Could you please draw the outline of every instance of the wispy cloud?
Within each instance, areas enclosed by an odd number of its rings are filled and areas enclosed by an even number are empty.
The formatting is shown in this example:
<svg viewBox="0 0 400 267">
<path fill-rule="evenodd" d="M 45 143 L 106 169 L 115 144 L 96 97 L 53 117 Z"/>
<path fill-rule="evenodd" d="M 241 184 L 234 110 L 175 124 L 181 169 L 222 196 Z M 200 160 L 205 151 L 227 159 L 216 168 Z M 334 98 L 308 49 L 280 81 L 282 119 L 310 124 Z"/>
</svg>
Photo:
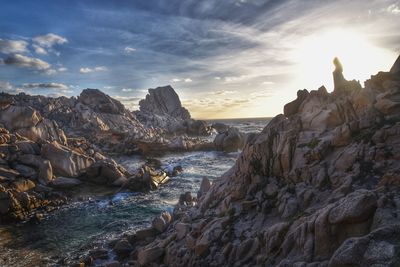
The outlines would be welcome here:
<svg viewBox="0 0 400 267">
<path fill-rule="evenodd" d="M 65 90 L 69 89 L 69 86 L 66 85 L 61 83 L 56 83 L 50 82 L 52 83 L 24 83 L 22 86 L 23 88 L 28 89 L 35 89 L 39 88 L 46 89 L 54 89 Z"/>
<path fill-rule="evenodd" d="M 83 74 L 91 73 L 96 72 L 101 72 L 108 71 L 108 68 L 104 66 L 97 66 L 93 68 L 85 67 L 80 68 L 79 72 Z"/>
<path fill-rule="evenodd" d="M 127 47 L 124 48 L 125 53 L 129 54 L 134 52 L 137 50 L 135 48 L 127 46 Z"/>
<path fill-rule="evenodd" d="M 57 44 L 63 44 L 68 42 L 68 40 L 67 39 L 63 37 L 52 33 L 47 33 L 49 34 L 38 36 L 33 38 L 33 42 L 34 42 L 43 47 L 51 48 L 53 46 Z"/>
</svg>

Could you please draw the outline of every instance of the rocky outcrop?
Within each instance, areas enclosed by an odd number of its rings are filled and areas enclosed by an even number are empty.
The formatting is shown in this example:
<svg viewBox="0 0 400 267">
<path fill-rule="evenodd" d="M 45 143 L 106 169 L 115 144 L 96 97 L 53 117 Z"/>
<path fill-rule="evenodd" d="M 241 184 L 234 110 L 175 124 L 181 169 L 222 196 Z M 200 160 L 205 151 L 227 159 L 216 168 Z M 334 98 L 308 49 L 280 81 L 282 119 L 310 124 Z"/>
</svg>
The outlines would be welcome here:
<svg viewBox="0 0 400 267">
<path fill-rule="evenodd" d="M 285 115 L 278 115 L 259 133 L 247 141 L 235 165 L 209 187 L 205 180 L 198 200 L 185 193 L 175 207 L 171 224 L 160 234 L 154 234 L 146 242 L 134 239 L 128 240 L 135 249 L 130 255 L 130 260 L 141 266 L 161 265 L 174 266 L 379 266 L 397 266 L 400 262 L 398 243 L 398 218 L 400 214 L 399 183 L 400 161 L 400 119 L 397 107 L 400 88 L 400 75 L 383 71 L 367 81 L 363 89 L 356 83 L 336 78 L 334 93 L 328 93 L 325 88 L 307 93 L 303 91 L 297 101 Z M 340 76 L 340 66 L 336 63 L 336 75 Z M 381 99 L 385 99 L 385 103 L 378 104 Z"/>
<path fill-rule="evenodd" d="M 158 87 L 154 89 L 149 89 L 145 99 L 144 99 L 139 102 L 140 110 L 135 112 L 138 119 L 146 126 L 157 128 L 169 134 L 179 135 L 186 134 L 198 136 L 201 135 L 209 135 L 211 130 L 211 129 L 206 122 L 202 121 L 193 120 L 188 110 L 182 106 L 181 102 L 178 95 L 170 85 L 162 87 Z"/>
<path fill-rule="evenodd" d="M 217 134 L 213 142 L 215 146 L 216 150 L 218 150 L 228 152 L 236 152 L 241 149 L 243 148 L 245 139 L 245 134 L 241 133 L 237 128 L 233 127 L 229 127 L 225 132 L 220 132 L 222 133 Z"/>
<path fill-rule="evenodd" d="M 57 141 L 61 144 L 66 145 L 64 131 L 68 137 L 85 138 L 99 147 L 103 152 L 113 152 L 129 154 L 137 152 L 136 140 L 141 140 L 154 141 L 160 138 L 157 132 L 147 128 L 137 120 L 135 116 L 129 111 L 118 101 L 96 89 L 85 89 L 78 98 L 73 97 L 69 98 L 64 97 L 54 98 L 42 96 L 30 96 L 22 93 L 13 96 L 2 93 L 0 98 L 10 99 L 11 105 L 5 105 L 6 109 L 2 111 L 3 117 L 0 117 L 0 123 L 3 123 L 7 129 L 16 129 L 18 126 L 18 132 L 23 135 L 34 141 L 43 140 Z M 20 113 L 25 119 L 25 121 L 19 120 L 15 121 Z M 57 129 L 63 129 L 62 133 Z M 37 114 L 41 114 L 39 118 Z"/>
<path fill-rule="evenodd" d="M 154 89 L 149 89 L 145 99 L 144 99 L 139 102 L 140 110 L 141 112 L 164 116 L 164 115 L 168 115 L 172 117 L 177 119 L 186 120 L 191 118 L 189 111 L 182 106 L 179 97 L 175 91 L 170 85 L 163 87 L 158 87 Z"/>
</svg>

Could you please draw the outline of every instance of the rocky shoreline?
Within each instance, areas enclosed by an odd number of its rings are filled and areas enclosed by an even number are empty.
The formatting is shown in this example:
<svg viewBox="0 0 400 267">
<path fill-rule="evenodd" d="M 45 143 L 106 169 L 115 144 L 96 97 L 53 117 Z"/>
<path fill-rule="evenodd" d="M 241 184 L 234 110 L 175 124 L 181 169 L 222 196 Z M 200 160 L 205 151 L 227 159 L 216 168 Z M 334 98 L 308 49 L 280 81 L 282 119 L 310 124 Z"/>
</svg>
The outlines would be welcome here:
<svg viewBox="0 0 400 267">
<path fill-rule="evenodd" d="M 400 226 L 399 222 L 400 210 L 399 188 L 400 160 L 400 57 L 389 72 L 380 72 L 365 83 L 364 89 L 357 81 L 348 81 L 343 77 L 341 64 L 336 58 L 334 75 L 335 89 L 331 94 L 323 87 L 311 92 L 304 90 L 299 91 L 296 100 L 284 106 L 284 113 L 277 116 L 259 133 L 247 137 L 244 148 L 235 165 L 212 185 L 205 178 L 197 197 L 187 193 L 182 195 L 172 214 L 165 212 L 153 220 L 151 227 L 128 234 L 108 245 L 117 258 L 109 258 L 107 249 L 92 250 L 80 260 L 87 265 L 116 266 L 324 266 L 398 266 L 400 262 Z"/>
<path fill-rule="evenodd" d="M 113 156 L 138 154 L 147 157 L 157 154 L 175 151 L 216 150 L 216 146 L 208 139 L 213 129 L 205 122 L 192 119 L 189 112 L 182 106 L 178 96 L 171 86 L 149 89 L 148 97 L 140 102 L 141 110 L 135 113 L 128 110 L 118 101 L 96 89 L 84 89 L 78 98 L 32 96 L 21 93 L 17 95 L 0 93 L 0 222 L 33 220 L 40 221 L 44 214 L 67 202 L 67 196 L 70 189 L 83 184 L 96 184 L 114 187 L 124 190 L 143 192 L 156 189 L 169 180 L 169 176 L 173 175 L 173 170 L 164 170 L 146 165 L 131 173 L 112 159 Z"/>
</svg>

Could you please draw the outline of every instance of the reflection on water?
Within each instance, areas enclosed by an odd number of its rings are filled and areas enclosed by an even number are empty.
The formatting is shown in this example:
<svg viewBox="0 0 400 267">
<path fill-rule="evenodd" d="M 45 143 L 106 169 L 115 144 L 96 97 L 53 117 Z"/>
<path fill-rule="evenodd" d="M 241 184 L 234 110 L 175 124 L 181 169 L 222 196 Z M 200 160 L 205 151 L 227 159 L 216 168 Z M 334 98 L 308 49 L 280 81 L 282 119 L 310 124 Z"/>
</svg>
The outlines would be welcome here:
<svg viewBox="0 0 400 267">
<path fill-rule="evenodd" d="M 228 154 L 213 152 L 189 152 L 191 153 L 171 154 L 159 158 L 163 164 L 181 165 L 184 171 L 158 190 L 146 194 L 129 192 L 117 192 L 117 188 L 92 187 L 81 187 L 76 190 L 73 202 L 52 213 L 43 221 L 39 224 L 21 224 L 14 226 L 0 227 L 0 255 L 5 261 L 0 261 L 0 266 L 15 266 L 52 265 L 56 263 L 60 255 L 67 255 L 70 259 L 93 247 L 100 246 L 106 241 L 123 233 L 122 232 L 144 227 L 149 225 L 152 218 L 163 210 L 170 209 L 177 201 L 181 193 L 189 191 L 193 193 L 197 192 L 202 178 L 207 177 L 212 180 L 218 177 L 232 166 L 238 153 Z M 133 170 L 145 161 L 140 158 L 124 157 L 116 160 L 128 169 Z"/>
</svg>

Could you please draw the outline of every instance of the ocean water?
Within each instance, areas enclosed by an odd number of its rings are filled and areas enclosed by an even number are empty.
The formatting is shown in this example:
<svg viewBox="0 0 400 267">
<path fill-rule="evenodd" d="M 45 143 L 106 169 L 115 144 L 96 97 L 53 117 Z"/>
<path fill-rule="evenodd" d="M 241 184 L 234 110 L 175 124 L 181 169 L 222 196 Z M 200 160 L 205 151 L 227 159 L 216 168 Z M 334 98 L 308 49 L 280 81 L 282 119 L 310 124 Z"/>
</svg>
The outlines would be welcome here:
<svg viewBox="0 0 400 267">
<path fill-rule="evenodd" d="M 70 203 L 47 215 L 45 219 L 39 224 L 23 223 L 16 225 L 0 226 L 0 266 L 54 266 L 62 258 L 73 259 L 90 249 L 103 246 L 109 241 L 125 232 L 149 226 L 152 218 L 164 210 L 172 210 L 174 204 L 178 201 L 179 195 L 185 192 L 197 193 L 202 177 L 207 177 L 212 181 L 221 175 L 234 165 L 239 152 L 231 153 L 210 151 L 200 152 L 173 153 L 157 157 L 165 166 L 169 164 L 182 166 L 184 172 L 173 178 L 158 190 L 148 193 L 120 192 L 115 188 L 107 188 L 98 186 L 80 187 L 71 193 L 73 197 Z M 237 127 L 244 132 L 256 132 L 262 130 L 270 119 L 217 120 L 226 124 Z M 145 162 L 144 158 L 136 157 L 122 157 L 115 159 L 129 170 L 135 170 Z"/>
</svg>

